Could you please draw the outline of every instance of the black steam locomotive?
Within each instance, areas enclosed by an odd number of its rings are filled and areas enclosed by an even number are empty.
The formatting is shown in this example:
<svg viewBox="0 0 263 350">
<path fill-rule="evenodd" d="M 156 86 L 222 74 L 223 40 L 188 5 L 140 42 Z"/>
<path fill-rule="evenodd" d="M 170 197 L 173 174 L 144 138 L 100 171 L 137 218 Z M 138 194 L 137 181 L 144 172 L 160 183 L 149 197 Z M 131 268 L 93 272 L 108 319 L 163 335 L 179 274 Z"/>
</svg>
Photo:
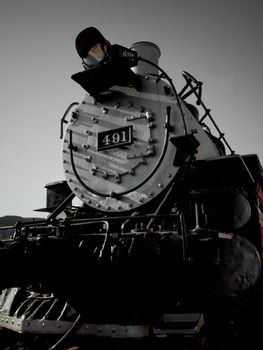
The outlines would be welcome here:
<svg viewBox="0 0 263 350">
<path fill-rule="evenodd" d="M 0 284 L 0 327 L 8 333 L 32 336 L 44 336 L 51 349 L 60 348 L 68 336 L 84 340 L 105 339 L 128 341 L 170 339 L 198 334 L 205 323 L 208 302 L 224 298 L 242 297 L 255 288 L 261 278 L 262 226 L 261 200 L 262 170 L 257 154 L 239 155 L 232 150 L 203 101 L 202 83 L 187 72 L 182 72 L 186 84 L 179 93 L 170 78 L 158 64 L 160 49 L 152 42 L 137 42 L 129 48 L 110 44 L 97 29 L 90 27 L 81 32 L 76 39 L 76 48 L 85 69 L 71 76 L 87 93 L 81 103 L 72 102 L 61 119 L 62 159 L 66 180 L 47 184 L 46 221 L 16 223 L 11 239 L 1 241 L 0 256 L 2 270 Z"/>
</svg>

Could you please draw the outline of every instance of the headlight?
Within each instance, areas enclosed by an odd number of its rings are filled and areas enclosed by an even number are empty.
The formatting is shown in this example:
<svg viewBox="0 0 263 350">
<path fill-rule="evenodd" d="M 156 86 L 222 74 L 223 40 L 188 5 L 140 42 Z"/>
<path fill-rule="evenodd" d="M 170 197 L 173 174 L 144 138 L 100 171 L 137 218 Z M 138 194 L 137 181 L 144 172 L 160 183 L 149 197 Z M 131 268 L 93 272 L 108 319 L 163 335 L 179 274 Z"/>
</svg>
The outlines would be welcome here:
<svg viewBox="0 0 263 350">
<path fill-rule="evenodd" d="M 93 27 L 88 27 L 79 33 L 76 38 L 75 43 L 76 49 L 79 55 L 83 60 L 83 61 L 88 67 L 92 67 L 97 64 L 101 62 L 107 55 L 110 44 L 99 31 L 99 30 Z"/>
<path fill-rule="evenodd" d="M 87 54 L 87 57 L 83 58 L 83 62 L 89 67 L 92 67 L 104 60 L 107 55 L 108 52 L 106 44 L 100 42 L 91 47 Z"/>
</svg>

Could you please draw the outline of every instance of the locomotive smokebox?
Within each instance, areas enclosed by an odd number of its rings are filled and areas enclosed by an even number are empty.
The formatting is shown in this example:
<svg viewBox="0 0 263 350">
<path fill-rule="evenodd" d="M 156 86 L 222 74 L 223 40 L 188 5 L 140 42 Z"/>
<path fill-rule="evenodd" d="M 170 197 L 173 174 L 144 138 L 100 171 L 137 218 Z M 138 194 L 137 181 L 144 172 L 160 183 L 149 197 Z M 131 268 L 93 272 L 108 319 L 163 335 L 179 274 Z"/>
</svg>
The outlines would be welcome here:
<svg viewBox="0 0 263 350">
<path fill-rule="evenodd" d="M 153 64 L 158 65 L 159 59 L 161 55 L 161 51 L 157 45 L 151 42 L 144 41 L 140 41 L 135 43 L 131 45 L 131 49 L 137 52 L 138 56 L 153 63 Z M 158 68 L 148 63 L 143 61 L 139 61 L 138 65 L 131 69 L 137 74 L 141 75 L 145 75 L 152 74 L 156 75 L 160 74 Z"/>
</svg>

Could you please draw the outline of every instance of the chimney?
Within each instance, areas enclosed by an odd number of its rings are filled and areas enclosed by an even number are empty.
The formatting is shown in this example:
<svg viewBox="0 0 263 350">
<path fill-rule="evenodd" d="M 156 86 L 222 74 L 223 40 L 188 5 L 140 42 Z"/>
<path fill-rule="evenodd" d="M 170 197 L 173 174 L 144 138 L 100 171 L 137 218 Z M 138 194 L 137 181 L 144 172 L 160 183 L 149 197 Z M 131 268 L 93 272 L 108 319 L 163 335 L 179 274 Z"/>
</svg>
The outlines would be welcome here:
<svg viewBox="0 0 263 350">
<path fill-rule="evenodd" d="M 159 57 L 161 56 L 161 52 L 158 46 L 155 44 L 151 42 L 143 41 L 133 43 L 130 48 L 131 49 L 137 52 L 138 56 L 147 60 L 150 61 L 156 65 L 160 64 L 159 63 Z M 133 72 L 139 75 L 147 75 L 151 74 L 155 75 L 159 75 L 159 70 L 155 67 L 148 63 L 142 61 L 138 61 L 138 66 L 132 68 Z"/>
</svg>

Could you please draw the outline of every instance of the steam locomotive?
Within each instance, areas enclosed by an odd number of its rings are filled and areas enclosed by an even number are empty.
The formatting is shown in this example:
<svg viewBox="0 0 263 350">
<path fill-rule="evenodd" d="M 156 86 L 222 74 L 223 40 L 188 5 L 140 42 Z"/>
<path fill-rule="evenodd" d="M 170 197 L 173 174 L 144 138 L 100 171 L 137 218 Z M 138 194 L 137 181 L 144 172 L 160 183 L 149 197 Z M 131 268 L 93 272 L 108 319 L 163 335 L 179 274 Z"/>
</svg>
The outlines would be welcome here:
<svg viewBox="0 0 263 350">
<path fill-rule="evenodd" d="M 110 339 L 127 341 L 169 339 L 198 334 L 205 323 L 208 303 L 219 299 L 241 297 L 256 288 L 261 278 L 262 228 L 262 168 L 257 154 L 235 154 L 203 101 L 203 83 L 184 70 L 185 86 L 178 93 L 171 79 L 159 65 L 160 48 L 152 42 L 137 42 L 129 48 L 109 43 L 96 28 L 88 27 L 76 37 L 76 49 L 83 62 L 84 70 L 72 75 L 72 79 L 84 89 L 86 93 L 81 103 L 72 102 L 60 120 L 60 137 L 62 141 L 62 158 L 65 180 L 47 184 L 46 208 L 38 209 L 48 213 L 47 219 L 34 222 L 18 222 L 10 239 L 1 241 L 0 256 L 2 270 L 0 284 L 0 327 L 8 333 L 44 337 L 51 349 L 60 348 L 67 337 L 82 339 Z"/>
</svg>

